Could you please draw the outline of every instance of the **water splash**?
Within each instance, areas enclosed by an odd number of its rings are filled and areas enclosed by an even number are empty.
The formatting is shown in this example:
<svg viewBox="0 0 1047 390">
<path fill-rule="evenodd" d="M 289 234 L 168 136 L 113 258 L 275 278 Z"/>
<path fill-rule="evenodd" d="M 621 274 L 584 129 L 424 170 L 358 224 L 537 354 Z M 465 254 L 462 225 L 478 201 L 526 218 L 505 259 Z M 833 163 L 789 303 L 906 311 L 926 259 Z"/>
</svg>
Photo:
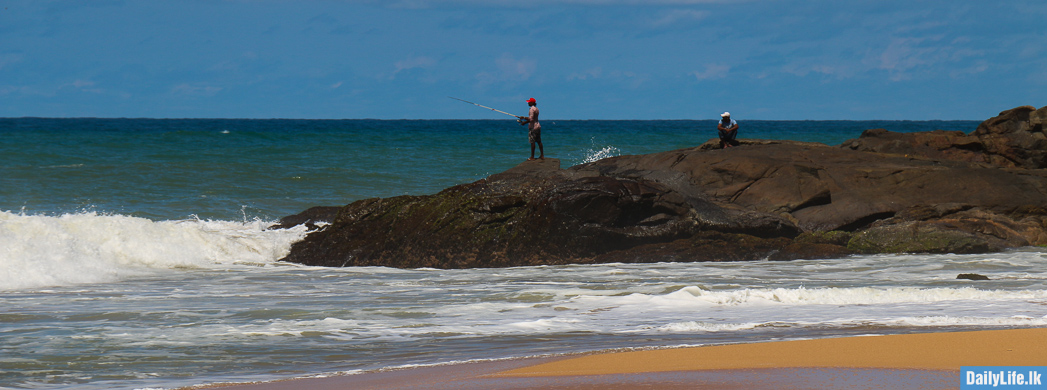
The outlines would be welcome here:
<svg viewBox="0 0 1047 390">
<path fill-rule="evenodd" d="M 596 138 L 592 136 L 591 141 L 592 147 L 584 151 L 583 157 L 581 159 L 581 164 L 589 163 L 601 160 L 606 158 L 615 157 L 621 155 L 620 149 L 612 145 L 601 146 L 597 144 Z"/>
</svg>

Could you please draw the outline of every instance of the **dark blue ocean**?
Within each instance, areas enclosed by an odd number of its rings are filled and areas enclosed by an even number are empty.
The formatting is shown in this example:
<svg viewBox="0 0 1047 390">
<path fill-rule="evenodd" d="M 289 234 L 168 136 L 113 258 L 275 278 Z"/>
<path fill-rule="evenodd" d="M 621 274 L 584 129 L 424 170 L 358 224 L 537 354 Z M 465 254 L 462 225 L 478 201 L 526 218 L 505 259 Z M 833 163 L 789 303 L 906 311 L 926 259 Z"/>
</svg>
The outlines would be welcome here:
<svg viewBox="0 0 1047 390">
<path fill-rule="evenodd" d="M 1047 326 L 1047 276 L 1042 269 L 1047 251 L 1037 247 L 984 255 L 888 255 L 778 262 L 617 264 L 458 270 L 308 267 L 278 262 L 306 232 L 302 229 L 266 230 L 274 220 L 319 205 L 342 205 L 365 198 L 434 193 L 452 185 L 471 182 L 517 165 L 529 156 L 526 130 L 511 120 L 400 120 L 80 119 L 0 118 L 0 389 L 160 389 L 232 381 L 261 381 L 312 375 L 343 375 L 388 368 L 607 350 L 877 334 Z M 619 155 L 650 153 L 695 146 L 715 138 L 715 121 L 542 121 L 546 156 L 560 159 L 563 167 Z M 740 138 L 785 139 L 838 145 L 874 127 L 903 132 L 935 130 L 974 131 L 977 121 L 748 121 L 740 118 Z M 988 283 L 954 279 L 963 271 L 990 275 Z"/>
</svg>

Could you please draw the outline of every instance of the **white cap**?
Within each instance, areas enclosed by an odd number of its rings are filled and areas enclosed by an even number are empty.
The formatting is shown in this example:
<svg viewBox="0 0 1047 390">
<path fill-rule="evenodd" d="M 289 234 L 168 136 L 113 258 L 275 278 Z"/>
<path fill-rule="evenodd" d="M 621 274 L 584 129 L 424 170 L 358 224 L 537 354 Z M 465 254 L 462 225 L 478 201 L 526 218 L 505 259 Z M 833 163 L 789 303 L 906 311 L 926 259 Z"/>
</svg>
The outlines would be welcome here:
<svg viewBox="0 0 1047 390">
<path fill-rule="evenodd" d="M 730 113 L 728 112 L 724 112 L 725 113 L 721 114 L 721 117 L 729 117 L 730 115 Z"/>
</svg>

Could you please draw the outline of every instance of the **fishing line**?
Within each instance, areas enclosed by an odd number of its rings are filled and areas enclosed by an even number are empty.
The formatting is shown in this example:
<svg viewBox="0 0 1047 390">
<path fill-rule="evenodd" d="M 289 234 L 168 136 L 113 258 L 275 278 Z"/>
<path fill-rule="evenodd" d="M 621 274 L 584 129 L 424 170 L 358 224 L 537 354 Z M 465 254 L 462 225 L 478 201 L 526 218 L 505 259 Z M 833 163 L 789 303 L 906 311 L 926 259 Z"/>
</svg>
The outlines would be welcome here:
<svg viewBox="0 0 1047 390">
<path fill-rule="evenodd" d="M 516 118 L 518 122 L 523 123 L 523 119 L 516 115 L 489 107 L 472 102 L 466 100 L 448 96 L 449 98 L 457 100 L 478 106 L 484 108 L 497 112 L 512 116 Z"/>
</svg>

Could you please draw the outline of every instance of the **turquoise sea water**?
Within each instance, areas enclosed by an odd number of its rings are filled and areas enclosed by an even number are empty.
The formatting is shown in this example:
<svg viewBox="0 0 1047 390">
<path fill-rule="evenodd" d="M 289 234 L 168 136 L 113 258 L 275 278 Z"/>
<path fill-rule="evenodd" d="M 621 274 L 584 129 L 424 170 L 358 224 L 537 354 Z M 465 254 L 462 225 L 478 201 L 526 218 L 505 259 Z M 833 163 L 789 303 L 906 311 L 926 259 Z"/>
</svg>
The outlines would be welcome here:
<svg viewBox="0 0 1047 390">
<path fill-rule="evenodd" d="M 1038 247 L 986 255 L 899 255 L 782 262 L 624 264 L 460 270 L 307 267 L 277 262 L 305 233 L 302 229 L 266 230 L 275 219 L 318 205 L 343 205 L 362 198 L 431 193 L 503 171 L 529 157 L 525 130 L 512 121 L 238 120 L 71 119 L 22 118 L 0 121 L 0 388 L 65 389 L 156 389 L 228 381 L 251 381 L 409 366 L 600 350 L 930 331 L 1047 326 L 1047 275 L 1042 271 L 1047 253 Z M 560 159 L 564 167 L 615 155 L 650 153 L 698 145 L 714 137 L 714 121 L 545 121 L 542 127 L 547 156 Z M 873 127 L 901 131 L 950 130 L 973 131 L 977 121 L 740 121 L 742 138 L 787 139 L 837 145 Z M 988 274 L 988 283 L 954 279 L 957 273 Z"/>
</svg>

